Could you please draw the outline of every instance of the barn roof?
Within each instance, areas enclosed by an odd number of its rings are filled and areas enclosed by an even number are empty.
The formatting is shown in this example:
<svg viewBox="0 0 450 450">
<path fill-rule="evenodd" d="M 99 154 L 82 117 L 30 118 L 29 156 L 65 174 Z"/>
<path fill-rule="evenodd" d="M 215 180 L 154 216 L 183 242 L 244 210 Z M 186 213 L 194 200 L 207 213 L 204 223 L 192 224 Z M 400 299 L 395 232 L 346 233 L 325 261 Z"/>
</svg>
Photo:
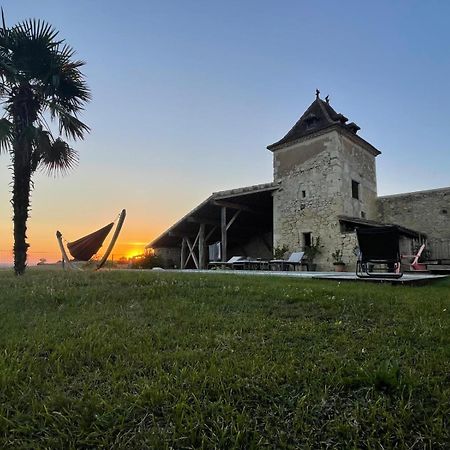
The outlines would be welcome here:
<svg viewBox="0 0 450 450">
<path fill-rule="evenodd" d="M 145 248 L 177 247 L 180 243 L 180 236 L 185 235 L 196 235 L 199 223 L 204 223 L 212 227 L 220 225 L 220 211 L 222 206 L 226 206 L 232 209 L 239 209 L 243 213 L 236 221 L 236 225 L 239 227 L 241 236 L 245 236 L 246 231 L 253 233 L 260 226 L 262 229 L 271 228 L 272 212 L 272 192 L 278 189 L 279 184 L 273 182 L 211 193 L 209 197 L 193 209 L 174 224 L 158 237 L 148 244 Z M 245 226 L 249 216 L 256 216 L 258 217 L 257 223 L 254 223 L 251 229 Z"/>
</svg>

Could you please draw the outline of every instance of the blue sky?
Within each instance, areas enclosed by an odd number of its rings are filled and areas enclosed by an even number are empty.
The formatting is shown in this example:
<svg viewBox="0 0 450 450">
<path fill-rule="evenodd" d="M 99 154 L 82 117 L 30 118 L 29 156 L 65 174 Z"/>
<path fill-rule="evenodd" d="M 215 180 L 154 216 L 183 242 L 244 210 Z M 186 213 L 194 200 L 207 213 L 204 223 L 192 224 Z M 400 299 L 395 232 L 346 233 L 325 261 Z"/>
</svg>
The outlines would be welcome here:
<svg viewBox="0 0 450 450">
<path fill-rule="evenodd" d="M 272 180 L 271 154 L 264 148 L 283 136 L 313 100 L 315 88 L 331 96 L 331 105 L 361 127 L 359 134 L 383 152 L 377 162 L 379 194 L 385 194 L 450 186 L 450 30 L 448 26 L 450 3 L 443 1 L 313 1 L 77 1 L 3 1 L 7 24 L 30 17 L 43 18 L 54 25 L 87 63 L 85 72 L 94 97 L 82 118 L 93 128 L 85 142 L 74 144 L 80 152 L 80 165 L 70 177 L 54 180 L 37 175 L 33 203 L 32 227 L 37 248 L 52 234 L 56 225 L 65 226 L 70 232 L 79 233 L 81 211 L 88 230 L 124 207 L 129 209 L 128 238 L 137 242 L 149 240 L 214 191 Z M 7 156 L 0 158 L 0 199 L 3 213 L 9 206 Z M 0 216 L 0 231 L 10 229 L 10 214 Z"/>
</svg>

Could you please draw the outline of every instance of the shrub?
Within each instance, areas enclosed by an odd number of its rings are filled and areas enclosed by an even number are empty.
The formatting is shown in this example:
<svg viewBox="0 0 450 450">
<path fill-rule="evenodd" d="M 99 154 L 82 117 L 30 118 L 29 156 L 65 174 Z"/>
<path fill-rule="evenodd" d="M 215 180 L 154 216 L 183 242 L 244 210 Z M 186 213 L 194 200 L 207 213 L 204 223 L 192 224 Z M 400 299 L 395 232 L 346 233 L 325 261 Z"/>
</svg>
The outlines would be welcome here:
<svg viewBox="0 0 450 450">
<path fill-rule="evenodd" d="M 288 252 L 289 248 L 285 245 L 284 245 L 280 247 L 275 247 L 273 250 L 273 255 L 275 259 L 283 259 L 286 253 Z"/>
<path fill-rule="evenodd" d="M 157 267 L 165 267 L 166 265 L 164 259 L 160 256 L 156 254 L 148 254 L 143 257 L 143 258 L 133 261 L 131 265 L 131 268 L 136 269 L 151 269 Z"/>
</svg>

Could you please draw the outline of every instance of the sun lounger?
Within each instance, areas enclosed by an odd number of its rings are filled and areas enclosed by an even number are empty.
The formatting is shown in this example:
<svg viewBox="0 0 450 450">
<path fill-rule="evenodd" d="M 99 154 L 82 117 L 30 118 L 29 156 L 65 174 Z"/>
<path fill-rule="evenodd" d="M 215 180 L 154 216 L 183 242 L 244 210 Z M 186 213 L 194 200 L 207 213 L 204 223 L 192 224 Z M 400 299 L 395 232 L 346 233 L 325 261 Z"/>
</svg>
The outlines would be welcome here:
<svg viewBox="0 0 450 450">
<path fill-rule="evenodd" d="M 219 261 L 215 261 L 209 262 L 208 267 L 209 268 L 220 267 L 218 268 L 225 267 L 229 267 L 233 268 L 233 264 L 237 263 L 237 262 L 246 259 L 242 256 L 234 256 L 225 262 Z"/>
<path fill-rule="evenodd" d="M 233 269 L 248 270 L 264 270 L 269 268 L 269 261 L 267 260 L 261 259 L 259 258 L 255 259 L 247 258 L 248 259 L 243 259 L 232 264 Z"/>
<path fill-rule="evenodd" d="M 304 264 L 303 260 L 302 262 L 304 256 L 304 252 L 293 252 L 287 260 L 279 259 L 275 259 L 270 261 L 270 267 L 281 267 L 281 270 L 288 270 L 292 267 L 295 271 L 295 268 Z"/>
<path fill-rule="evenodd" d="M 385 226 L 383 227 L 377 227 L 357 228 L 356 231 L 359 247 L 359 252 L 356 269 L 356 275 L 360 278 L 370 277 L 387 278 L 399 278 L 403 275 L 400 271 L 399 233 L 397 227 L 393 226 Z M 381 265 L 387 266 L 387 272 L 374 272 L 373 267 Z"/>
</svg>

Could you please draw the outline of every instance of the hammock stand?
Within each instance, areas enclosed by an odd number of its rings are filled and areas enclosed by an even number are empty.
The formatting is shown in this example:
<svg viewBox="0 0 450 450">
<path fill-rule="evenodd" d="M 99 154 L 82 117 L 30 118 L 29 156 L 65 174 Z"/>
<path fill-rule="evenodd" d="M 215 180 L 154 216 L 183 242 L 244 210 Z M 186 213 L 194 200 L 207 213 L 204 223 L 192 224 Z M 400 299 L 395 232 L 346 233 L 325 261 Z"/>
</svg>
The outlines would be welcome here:
<svg viewBox="0 0 450 450">
<path fill-rule="evenodd" d="M 69 242 L 67 244 L 67 248 L 70 254 L 75 259 L 71 261 L 65 248 L 63 242 L 63 238 L 61 232 L 57 231 L 56 235 L 61 252 L 63 268 L 66 266 L 70 269 L 77 270 L 81 270 L 81 268 L 76 266 L 74 262 L 79 261 L 88 262 L 98 251 L 101 247 L 104 241 L 114 225 L 114 221 L 104 227 L 75 241 Z M 106 262 L 115 245 L 123 225 L 126 215 L 126 211 L 124 208 L 118 217 L 118 221 L 114 233 L 105 253 L 97 264 L 95 270 L 101 269 Z"/>
</svg>

